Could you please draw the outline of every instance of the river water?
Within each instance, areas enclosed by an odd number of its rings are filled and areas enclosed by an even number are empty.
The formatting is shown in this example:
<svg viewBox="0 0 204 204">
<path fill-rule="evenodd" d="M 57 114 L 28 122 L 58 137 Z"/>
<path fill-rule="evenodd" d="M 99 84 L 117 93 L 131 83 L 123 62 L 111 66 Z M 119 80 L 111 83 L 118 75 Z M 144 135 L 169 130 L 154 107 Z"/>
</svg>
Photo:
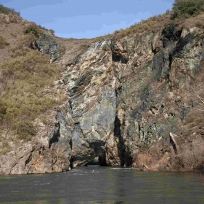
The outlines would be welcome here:
<svg viewBox="0 0 204 204">
<path fill-rule="evenodd" d="M 147 204 L 178 204 L 182 203 L 187 204 L 196 203 L 194 204 L 204 203 L 204 181 L 202 177 L 199 173 L 186 173 L 164 172 L 143 172 L 132 169 L 94 166 L 76 168 L 69 172 L 64 173 L 46 174 L 10 176 L 0 176 L 0 203 L 7 204 L 68 204 L 82 203 L 86 204 L 103 203 L 113 203 L 120 204 L 124 203 Z"/>
</svg>

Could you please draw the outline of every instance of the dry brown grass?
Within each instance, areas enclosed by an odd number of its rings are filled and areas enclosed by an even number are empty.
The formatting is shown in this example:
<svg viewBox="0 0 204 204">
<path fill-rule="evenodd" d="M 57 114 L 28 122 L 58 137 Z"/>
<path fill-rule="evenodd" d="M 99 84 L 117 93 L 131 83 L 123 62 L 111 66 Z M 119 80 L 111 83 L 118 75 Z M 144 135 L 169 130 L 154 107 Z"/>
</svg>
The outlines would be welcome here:
<svg viewBox="0 0 204 204">
<path fill-rule="evenodd" d="M 165 11 L 167 12 L 161 15 L 150 17 L 150 18 L 146 20 L 142 20 L 142 21 L 133 25 L 126 29 L 124 29 L 116 30 L 113 34 L 109 34 L 104 36 L 97 37 L 93 39 L 93 42 L 107 40 L 107 39 L 111 39 L 120 40 L 121 38 L 128 37 L 144 35 L 151 32 L 157 32 L 161 30 L 165 27 L 165 25 L 169 24 L 173 20 L 171 18 L 172 12 L 170 11 Z M 196 27 L 203 28 L 204 24 L 203 25 L 204 17 L 204 13 L 202 12 L 197 16 L 186 19 L 181 19 L 175 18 L 173 21 L 176 24 L 187 29 L 189 28 Z"/>
<path fill-rule="evenodd" d="M 11 148 L 8 142 L 9 141 L 4 140 L 1 142 L 0 155 L 3 154 L 4 155 L 8 153 L 9 151 L 10 153 Z"/>
<path fill-rule="evenodd" d="M 200 12 L 200 15 L 193 17 L 187 19 L 183 21 L 183 25 L 182 23 L 183 27 L 184 27 L 188 29 L 189 28 L 196 27 L 203 28 L 204 15 L 203 11 L 201 14 Z"/>
<path fill-rule="evenodd" d="M 33 45 L 35 41 L 36 37 L 31 33 L 26 35 L 25 35 L 20 39 L 18 43 L 11 51 L 12 53 L 11 52 L 11 57 L 15 57 L 13 58 L 20 56 L 24 56 L 29 52 L 30 52 Z"/>
<path fill-rule="evenodd" d="M 11 31 L 11 35 L 14 37 L 17 37 L 18 36 L 18 32 L 17 31 L 13 31 L 12 33 Z"/>
<path fill-rule="evenodd" d="M 12 131 L 14 135 L 17 135 L 19 139 L 27 140 L 32 138 L 36 133 L 35 127 L 33 125 L 33 121 L 40 115 L 47 111 L 48 109 L 52 109 L 59 102 L 54 98 L 59 98 L 56 93 L 55 97 L 50 96 L 50 92 L 53 88 L 53 83 L 60 78 L 61 67 L 54 64 L 50 64 L 49 60 L 49 56 L 33 50 L 33 51 L 28 52 L 23 56 L 19 56 L 12 60 L 3 64 L 0 71 L 0 101 L 1 107 L 0 111 L 1 123 L 1 127 Z M 46 92 L 47 88 L 50 91 Z"/>
<path fill-rule="evenodd" d="M 1 24 L 0 29 L 0 36 L 2 36 L 6 41 L 10 43 L 10 45 L 5 47 L 3 50 L 3 53 L 1 50 L 0 55 L 0 67 L 3 62 L 5 62 L 11 60 L 11 50 L 18 44 L 20 39 L 22 38 L 23 34 L 23 26 L 21 25 L 21 21 L 17 23 L 16 23 Z M 0 13 L 0 21 L 2 17 Z M 1 14 L 4 16 L 6 15 Z M 22 18 L 21 20 L 23 21 Z M 16 34 L 17 32 L 17 36 Z"/>
<path fill-rule="evenodd" d="M 7 46 L 11 44 L 6 40 L 6 39 L 1 36 L 0 37 L 0 49 L 3 49 Z"/>
<path fill-rule="evenodd" d="M 168 10 L 167 9 L 166 13 L 156 16 L 150 17 L 150 18 L 146 20 L 142 20 L 142 21 L 133 25 L 126 29 L 124 29 L 116 30 L 113 34 L 109 34 L 104 36 L 97 37 L 93 39 L 93 42 L 106 40 L 108 39 L 112 39 L 119 40 L 125 37 L 129 37 L 136 36 L 144 35 L 152 32 L 156 32 L 162 30 L 165 26 L 165 25 L 170 23 L 171 21 L 172 23 L 171 17 L 170 19 L 172 12 Z M 180 19 L 174 19 L 174 22 L 177 24 L 181 24 L 186 20 Z"/>
<path fill-rule="evenodd" d="M 77 57 L 77 55 L 78 55 L 83 52 L 87 50 L 87 49 L 93 42 L 93 40 L 89 39 L 78 39 L 70 38 L 66 39 L 64 38 L 60 38 L 55 36 L 53 37 L 56 42 L 60 44 L 60 49 L 62 49 L 62 54 L 63 56 L 61 60 L 62 64 L 66 65 L 67 64 Z"/>
<path fill-rule="evenodd" d="M 195 135 L 194 138 L 188 139 L 181 147 L 182 151 L 176 155 L 171 155 L 172 166 L 174 170 L 192 171 L 201 170 L 204 168 L 204 140 L 202 137 L 202 136 Z"/>
</svg>

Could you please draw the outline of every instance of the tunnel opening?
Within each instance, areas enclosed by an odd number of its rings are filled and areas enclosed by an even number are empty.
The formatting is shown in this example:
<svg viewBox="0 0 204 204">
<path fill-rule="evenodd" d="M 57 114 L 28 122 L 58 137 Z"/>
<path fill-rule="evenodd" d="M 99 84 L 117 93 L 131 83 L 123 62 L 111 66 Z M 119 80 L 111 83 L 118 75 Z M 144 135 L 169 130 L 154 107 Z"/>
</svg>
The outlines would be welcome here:
<svg viewBox="0 0 204 204">
<path fill-rule="evenodd" d="M 105 152 L 104 154 L 99 156 L 99 155 L 96 156 L 92 159 L 88 161 L 85 165 L 86 166 L 94 166 L 92 165 L 101 166 L 108 166 L 107 162 L 106 164 Z"/>
<path fill-rule="evenodd" d="M 85 166 L 91 166 L 95 165 L 100 166 L 99 157 L 94 157 L 94 158 L 85 164 Z"/>
<path fill-rule="evenodd" d="M 102 166 L 108 166 L 106 162 L 106 154 L 104 148 L 103 150 L 103 146 L 100 146 L 95 144 L 93 149 L 94 151 L 94 153 L 92 159 L 91 159 L 84 165 L 87 166 L 95 165 Z"/>
<path fill-rule="evenodd" d="M 105 158 L 100 156 L 97 156 L 95 157 L 84 165 L 87 166 L 95 166 L 93 165 L 98 166 L 108 166 L 107 162 L 106 164 L 106 159 Z"/>
<path fill-rule="evenodd" d="M 104 144 L 106 143 L 99 141 L 93 143 L 91 143 L 90 146 L 91 147 L 93 151 L 93 155 L 91 159 L 85 164 L 85 166 L 92 165 L 104 166 L 108 166 L 106 162 L 106 154 L 104 148 Z"/>
</svg>

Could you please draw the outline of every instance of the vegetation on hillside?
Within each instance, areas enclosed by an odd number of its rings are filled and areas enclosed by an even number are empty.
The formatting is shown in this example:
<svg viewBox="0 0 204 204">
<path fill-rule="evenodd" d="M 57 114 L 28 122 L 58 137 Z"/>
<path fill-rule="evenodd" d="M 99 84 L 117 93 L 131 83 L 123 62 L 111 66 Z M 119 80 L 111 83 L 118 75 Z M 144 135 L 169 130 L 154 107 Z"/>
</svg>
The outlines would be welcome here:
<svg viewBox="0 0 204 204">
<path fill-rule="evenodd" d="M 12 47 L 11 53 L 11 57 L 15 57 L 13 58 L 20 56 L 25 56 L 30 50 L 31 47 L 32 49 L 33 44 L 35 41 L 36 37 L 31 33 L 31 34 L 24 35 L 19 41 L 15 47 L 13 49 Z"/>
<path fill-rule="evenodd" d="M 10 23 L 20 23 L 22 19 L 17 16 L 21 15 L 14 10 L 0 5 L 0 14 L 5 14 L 7 15 L 2 15 L 0 20 L 2 24 L 6 24 L 6 29 L 1 31 L 5 34 L 0 37 L 0 49 L 4 49 L 8 44 L 10 48 L 1 53 L 2 60 L 0 70 L 0 128 L 1 126 L 0 135 L 0 153 L 9 151 L 8 144 L 5 144 L 2 138 L 6 137 L 8 142 L 11 139 L 28 141 L 32 139 L 32 137 L 36 135 L 38 131 L 35 121 L 38 117 L 42 122 L 47 125 L 48 121 L 46 113 L 49 110 L 53 110 L 56 105 L 61 104 L 62 98 L 61 91 L 55 89 L 55 82 L 60 79 L 62 67 L 54 63 L 50 64 L 50 55 L 39 52 L 36 46 L 36 41 L 44 31 L 45 29 L 33 23 L 29 23 L 23 22 L 23 26 L 17 24 L 15 29 L 11 30 L 11 37 L 19 38 L 13 43 L 8 34 Z M 22 36 L 17 36 L 17 33 L 22 33 Z"/>
<path fill-rule="evenodd" d="M 19 139 L 29 140 L 33 136 L 36 134 L 36 130 L 32 122 L 41 114 L 55 105 L 57 96 L 54 97 L 49 94 L 49 90 L 45 88 L 51 87 L 54 81 L 60 78 L 60 73 L 61 67 L 55 64 L 49 64 L 49 56 L 41 53 L 33 49 L 24 56 L 19 56 L 12 60 L 3 64 L 1 68 L 0 78 L 0 122 L 1 126 L 8 130 L 12 130 L 13 134 L 18 136 Z"/>
<path fill-rule="evenodd" d="M 183 23 L 185 19 L 185 18 L 189 18 L 189 17 L 198 15 L 200 12 L 204 11 L 204 0 L 175 0 L 172 10 L 168 10 L 163 14 L 151 17 L 149 19 L 136 23 L 128 28 L 124 29 L 116 30 L 113 34 L 109 34 L 105 36 L 98 37 L 94 39 L 94 42 L 112 38 L 115 39 L 119 39 L 124 37 L 127 36 L 139 35 L 151 32 L 157 32 L 157 31 L 162 29 L 168 25 L 173 24 L 178 25 Z M 194 24 L 198 27 L 203 27 L 203 23 L 198 19 L 196 20 Z"/>
<path fill-rule="evenodd" d="M 6 39 L 1 36 L 0 37 L 0 49 L 3 49 L 10 44 Z"/>
<path fill-rule="evenodd" d="M 118 39 L 122 38 L 126 36 L 133 36 L 147 33 L 151 32 L 155 32 L 161 29 L 162 28 L 171 21 L 170 18 L 170 11 L 165 12 L 167 13 L 161 15 L 150 17 L 150 18 L 146 20 L 142 20 L 142 21 L 133 25 L 126 29 L 121 29 L 116 31 L 111 35 L 109 35 L 101 37 L 96 38 L 95 41 L 102 40 L 109 38 Z"/>
<path fill-rule="evenodd" d="M 0 13 L 7 14 L 12 13 L 16 14 L 20 16 L 20 13 L 15 11 L 14 9 L 6 7 L 1 4 L 0 5 Z"/>
<path fill-rule="evenodd" d="M 30 24 L 32 25 L 27 26 L 24 31 L 24 34 L 28 34 L 31 33 L 37 38 L 39 38 L 39 32 L 40 32 L 38 27 L 34 24 Z"/>
<path fill-rule="evenodd" d="M 204 10 L 204 0 L 175 0 L 175 1 L 173 5 L 173 13 L 171 17 L 172 19 L 179 18 L 189 18 L 189 17 L 198 15 L 200 12 Z"/>
</svg>

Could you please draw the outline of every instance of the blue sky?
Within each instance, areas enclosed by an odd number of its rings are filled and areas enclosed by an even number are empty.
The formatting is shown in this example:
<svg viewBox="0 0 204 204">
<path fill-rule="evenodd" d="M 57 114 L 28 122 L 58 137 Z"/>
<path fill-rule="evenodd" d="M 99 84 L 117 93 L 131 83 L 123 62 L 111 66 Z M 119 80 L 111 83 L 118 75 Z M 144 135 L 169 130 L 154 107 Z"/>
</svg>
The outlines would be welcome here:
<svg viewBox="0 0 204 204">
<path fill-rule="evenodd" d="M 46 28 L 54 30 L 56 36 L 68 38 L 72 37 L 75 38 L 91 38 L 111 33 L 122 28 L 126 28 L 140 21 L 148 18 L 152 16 L 164 13 L 167 9 L 171 9 L 174 0 L 0 0 L 0 3 L 6 6 L 14 9 L 19 12 L 24 19 L 34 22 Z"/>
</svg>

